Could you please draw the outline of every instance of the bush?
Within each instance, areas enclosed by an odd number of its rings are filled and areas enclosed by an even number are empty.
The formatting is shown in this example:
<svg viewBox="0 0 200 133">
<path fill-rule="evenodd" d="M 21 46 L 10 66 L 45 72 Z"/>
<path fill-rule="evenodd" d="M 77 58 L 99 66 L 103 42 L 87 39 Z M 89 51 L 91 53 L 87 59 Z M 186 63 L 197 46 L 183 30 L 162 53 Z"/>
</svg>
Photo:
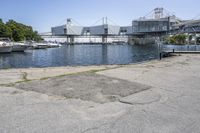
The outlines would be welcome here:
<svg viewBox="0 0 200 133">
<path fill-rule="evenodd" d="M 171 37 L 169 37 L 168 42 L 172 44 L 186 44 L 186 41 L 187 35 L 183 34 L 177 34 L 179 35 L 175 35 Z"/>
</svg>

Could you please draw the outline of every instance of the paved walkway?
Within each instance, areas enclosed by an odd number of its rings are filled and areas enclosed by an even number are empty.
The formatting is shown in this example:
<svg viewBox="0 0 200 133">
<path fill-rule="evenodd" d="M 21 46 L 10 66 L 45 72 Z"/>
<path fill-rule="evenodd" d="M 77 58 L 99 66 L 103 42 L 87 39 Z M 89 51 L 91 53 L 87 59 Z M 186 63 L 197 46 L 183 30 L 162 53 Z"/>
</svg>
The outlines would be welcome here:
<svg viewBox="0 0 200 133">
<path fill-rule="evenodd" d="M 0 133 L 20 133 L 24 132 L 35 133 L 64 133 L 68 132 L 73 133 L 199 133 L 200 131 L 200 70 L 200 55 L 183 55 L 169 58 L 159 61 L 153 61 L 141 64 L 114 67 L 110 67 L 103 66 L 94 68 L 88 72 L 89 67 L 85 67 L 87 73 L 76 73 L 74 70 L 75 75 L 71 75 L 66 76 L 61 71 L 61 74 L 50 75 L 49 67 L 45 69 L 46 73 L 44 77 L 43 74 L 32 81 L 25 80 L 21 78 L 24 82 L 18 82 L 20 76 L 12 77 L 22 69 L 4 70 L 0 70 L 1 77 L 0 82 L 2 85 L 0 88 Z M 61 90 L 68 91 L 75 89 L 84 88 L 83 90 L 80 89 L 79 92 L 84 92 L 89 87 L 93 93 L 78 93 L 82 95 L 77 95 L 76 91 L 73 91 L 74 97 L 66 97 L 56 91 L 56 81 Z M 106 100 L 102 102 L 95 101 L 93 95 L 98 90 L 103 96 L 108 93 L 110 97 L 114 96 L 118 98 L 114 100 Z M 132 92 L 125 95 L 114 91 L 120 92 L 124 87 L 124 92 Z M 13 78 L 6 82 L 2 76 Z M 29 69 L 30 73 L 34 75 L 33 69 Z M 102 95 L 96 95 L 96 96 L 102 100 Z M 39 92 L 38 87 L 44 90 Z M 134 92 L 138 87 L 140 91 Z M 73 76 L 71 81 L 69 76 Z M 51 83 L 50 87 L 46 84 Z M 75 80 L 78 85 L 75 85 Z M 89 81 L 94 82 L 89 84 Z M 49 77 L 54 76 L 53 79 Z M 32 90 L 31 88 L 30 84 L 32 84 Z M 88 98 L 81 98 L 86 96 Z M 37 69 L 39 72 L 41 69 Z M 12 71 L 13 73 L 9 75 Z"/>
</svg>

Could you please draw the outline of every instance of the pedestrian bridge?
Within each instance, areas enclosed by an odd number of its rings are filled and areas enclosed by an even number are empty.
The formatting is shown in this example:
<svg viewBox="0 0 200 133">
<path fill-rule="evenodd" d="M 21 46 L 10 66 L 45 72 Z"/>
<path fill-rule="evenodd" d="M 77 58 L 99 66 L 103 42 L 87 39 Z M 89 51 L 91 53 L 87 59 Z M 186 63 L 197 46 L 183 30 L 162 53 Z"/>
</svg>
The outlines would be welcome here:
<svg viewBox="0 0 200 133">
<path fill-rule="evenodd" d="M 172 32 L 177 33 L 196 33 L 194 34 L 200 33 L 200 20 L 192 20 L 184 22 L 183 22 L 177 25 L 173 26 Z"/>
</svg>

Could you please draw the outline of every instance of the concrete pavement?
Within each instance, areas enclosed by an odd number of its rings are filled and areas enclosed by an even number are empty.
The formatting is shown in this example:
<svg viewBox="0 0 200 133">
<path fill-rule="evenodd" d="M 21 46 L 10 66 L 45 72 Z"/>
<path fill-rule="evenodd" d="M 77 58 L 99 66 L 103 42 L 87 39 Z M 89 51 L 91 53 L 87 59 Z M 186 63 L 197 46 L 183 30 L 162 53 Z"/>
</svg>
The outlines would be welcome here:
<svg viewBox="0 0 200 133">
<path fill-rule="evenodd" d="M 82 73 L 75 75 L 57 76 L 52 78 L 45 78 L 41 80 L 42 75 L 30 82 L 18 83 L 14 83 L 16 81 L 13 77 L 13 86 L 7 87 L 5 84 L 0 87 L 0 133 L 24 133 L 28 132 L 33 133 L 64 133 L 68 132 L 73 133 L 200 133 L 200 82 L 200 55 L 183 55 L 164 59 L 161 61 L 152 61 L 140 64 L 122 66 L 99 70 L 92 69 L 91 72 Z M 106 94 L 118 97 L 115 100 L 105 99 Z M 67 97 L 60 95 L 64 91 L 67 95 L 70 91 L 73 97 Z M 1 70 L 0 73 L 4 73 L 6 79 L 6 71 L 9 73 L 9 70 Z M 95 95 L 98 89 L 101 95 Z M 89 91 L 92 87 L 95 91 Z M 100 101 L 94 100 L 100 97 Z M 73 89 L 80 90 L 71 92 Z M 17 72 L 20 69 L 11 71 Z M 121 95 L 121 93 L 126 93 L 126 95 Z M 138 89 L 141 91 L 136 91 Z M 104 99 L 102 103 L 102 98 Z"/>
</svg>

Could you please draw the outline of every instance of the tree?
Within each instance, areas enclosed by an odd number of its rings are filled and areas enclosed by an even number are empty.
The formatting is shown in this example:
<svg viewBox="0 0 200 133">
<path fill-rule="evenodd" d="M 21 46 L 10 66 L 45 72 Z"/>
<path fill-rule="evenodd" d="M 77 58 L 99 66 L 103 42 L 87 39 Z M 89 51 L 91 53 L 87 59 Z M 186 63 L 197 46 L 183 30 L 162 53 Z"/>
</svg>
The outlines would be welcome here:
<svg viewBox="0 0 200 133">
<path fill-rule="evenodd" d="M 169 40 L 169 43 L 174 44 L 185 44 L 186 42 L 187 35 L 183 34 L 177 34 L 179 35 L 175 35 L 171 37 L 167 40 Z"/>
<path fill-rule="evenodd" d="M 37 31 L 36 30 L 33 34 L 33 37 L 34 41 L 38 41 L 36 42 L 43 40 L 41 37 L 42 36 L 39 36 Z"/>
<path fill-rule="evenodd" d="M 25 33 L 23 27 L 19 24 L 13 20 L 9 20 L 6 24 L 12 31 L 12 39 L 15 41 L 20 41 L 25 40 Z"/>
<path fill-rule="evenodd" d="M 15 41 L 33 40 L 37 41 L 41 41 L 42 39 L 35 30 L 34 32 L 31 26 L 28 26 L 21 23 L 19 23 L 13 20 L 9 20 L 6 24 L 6 25 L 10 30 L 11 28 L 11 35 L 12 35 L 11 39 Z"/>
<path fill-rule="evenodd" d="M 4 24 L 1 18 L 0 21 L 0 37 L 5 37 L 12 38 L 12 33 L 11 29 Z"/>
</svg>

